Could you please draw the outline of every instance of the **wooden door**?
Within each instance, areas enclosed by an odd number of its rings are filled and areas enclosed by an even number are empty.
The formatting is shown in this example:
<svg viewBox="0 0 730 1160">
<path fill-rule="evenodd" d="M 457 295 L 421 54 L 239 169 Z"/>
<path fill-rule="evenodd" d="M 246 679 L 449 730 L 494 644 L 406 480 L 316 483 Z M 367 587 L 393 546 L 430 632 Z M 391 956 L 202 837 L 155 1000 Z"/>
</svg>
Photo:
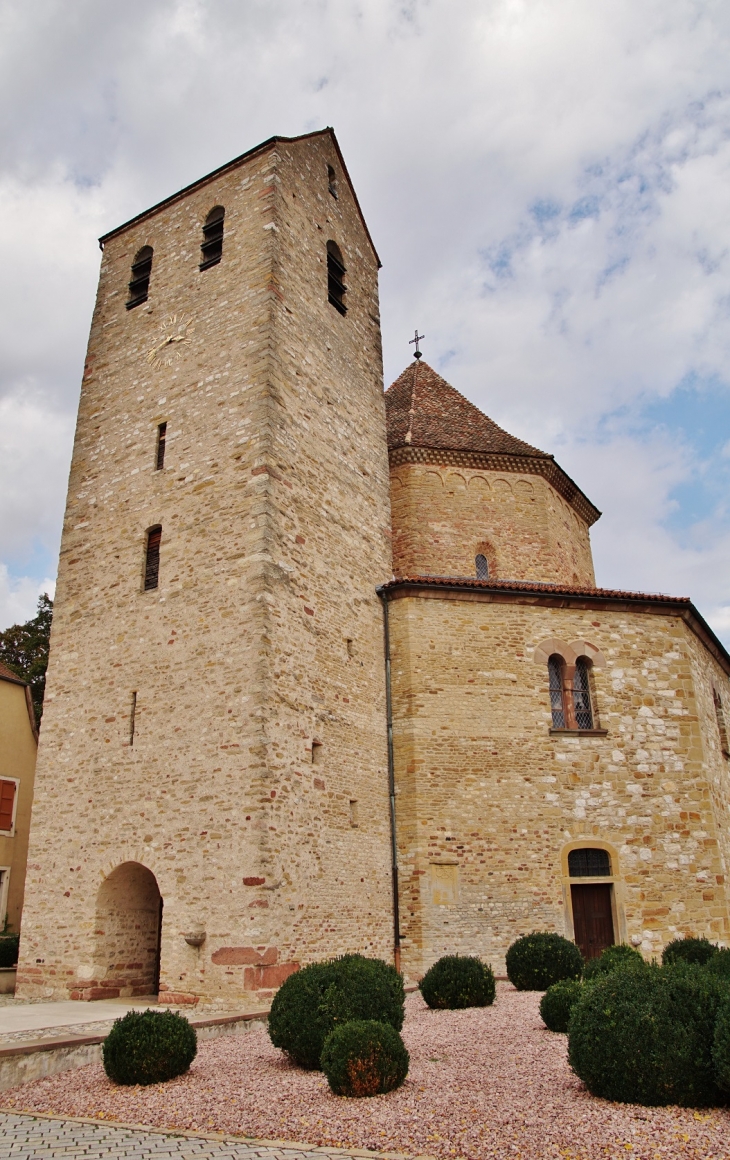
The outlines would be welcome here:
<svg viewBox="0 0 730 1160">
<path fill-rule="evenodd" d="M 613 926 L 610 884 L 571 885 L 575 941 L 586 960 L 598 957 L 605 948 L 615 943 Z"/>
</svg>

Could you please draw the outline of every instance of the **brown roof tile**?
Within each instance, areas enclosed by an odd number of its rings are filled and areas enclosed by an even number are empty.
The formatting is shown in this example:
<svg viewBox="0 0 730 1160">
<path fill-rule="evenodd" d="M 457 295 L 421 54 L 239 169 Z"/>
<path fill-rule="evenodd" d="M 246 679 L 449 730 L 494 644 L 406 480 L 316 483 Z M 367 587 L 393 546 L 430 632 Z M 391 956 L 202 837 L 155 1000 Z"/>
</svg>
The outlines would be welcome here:
<svg viewBox="0 0 730 1160">
<path fill-rule="evenodd" d="M 403 584 L 480 589 L 486 590 L 540 593 L 598 598 L 646 601 L 690 605 L 692 600 L 688 597 L 683 597 L 581 586 L 574 586 L 544 582 L 512 580 L 487 580 L 483 581 L 470 577 L 440 576 L 425 574 L 399 576 L 381 586 L 386 590 Z"/>
<path fill-rule="evenodd" d="M 385 395 L 389 449 L 404 446 L 538 457 L 544 459 L 553 459 L 546 453 L 507 433 L 442 378 L 426 362 L 414 360 L 386 391 Z"/>
<path fill-rule="evenodd" d="M 15 683 L 26 684 L 20 677 L 6 666 L 0 662 L 0 679 L 9 680 L 15 682 Z"/>
</svg>

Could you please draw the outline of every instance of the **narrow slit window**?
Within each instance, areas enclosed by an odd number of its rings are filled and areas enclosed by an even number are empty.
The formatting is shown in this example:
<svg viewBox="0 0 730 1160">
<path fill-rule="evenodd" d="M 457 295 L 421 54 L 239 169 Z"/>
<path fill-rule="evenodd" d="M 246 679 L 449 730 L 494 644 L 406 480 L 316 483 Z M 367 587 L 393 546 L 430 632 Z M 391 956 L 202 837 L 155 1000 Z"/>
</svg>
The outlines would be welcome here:
<svg viewBox="0 0 730 1160">
<path fill-rule="evenodd" d="M 145 591 L 156 589 L 158 586 L 160 561 L 161 525 L 149 529 L 147 536 L 146 559 L 145 563 L 144 586 Z"/>
<path fill-rule="evenodd" d="M 131 279 L 129 283 L 129 298 L 126 304 L 126 309 L 131 309 L 147 300 L 152 267 L 153 253 L 152 247 L 146 246 L 139 250 L 134 259 L 131 270 Z"/>
<path fill-rule="evenodd" d="M 581 848 L 569 852 L 568 857 L 569 877 L 594 877 L 611 876 L 611 865 L 608 851 L 598 848 Z"/>
<path fill-rule="evenodd" d="M 166 443 L 166 433 L 167 423 L 163 421 L 158 427 L 156 462 L 156 470 L 162 470 L 164 466 Z"/>
<path fill-rule="evenodd" d="M 487 580 L 489 577 L 489 568 L 486 556 L 480 553 L 475 557 L 476 577 L 479 580 Z"/>
<path fill-rule="evenodd" d="M 719 693 L 713 687 L 713 695 L 715 711 L 722 752 L 724 757 L 730 757 L 730 750 L 728 746 L 728 738 L 723 706 Z"/>
<path fill-rule="evenodd" d="M 328 299 L 331 304 L 344 316 L 348 310 L 345 304 L 346 285 L 344 280 L 346 272 L 341 252 L 336 243 L 330 240 L 327 244 Z"/>
<path fill-rule="evenodd" d="M 215 206 L 207 216 L 203 228 L 203 241 L 201 247 L 201 260 L 199 268 L 202 271 L 220 262 L 222 255 L 224 232 L 224 223 L 225 209 L 221 206 Z"/>
<path fill-rule="evenodd" d="M 129 742 L 131 748 L 134 744 L 135 730 L 136 722 L 137 692 L 133 690 L 132 695 L 130 718 L 130 731 Z"/>
<path fill-rule="evenodd" d="M 0 780 L 0 831 L 11 832 L 13 825 L 14 809 L 17 786 L 15 780 L 6 780 Z"/>
<path fill-rule="evenodd" d="M 312 764 L 318 765 L 322 763 L 322 742 L 313 739 L 312 746 Z"/>
<path fill-rule="evenodd" d="M 328 174 L 328 189 L 330 194 L 337 199 L 338 199 L 336 174 L 334 168 L 330 165 L 327 166 Z"/>
<path fill-rule="evenodd" d="M 593 716 L 590 693 L 589 670 L 589 662 L 583 657 L 579 657 L 576 662 L 573 689 L 573 699 L 577 728 L 583 730 L 589 730 L 593 728 Z"/>
<path fill-rule="evenodd" d="M 553 728 L 562 729 L 566 727 L 563 686 L 563 659 L 557 655 L 552 655 L 548 661 L 549 686 L 552 720 Z"/>
</svg>

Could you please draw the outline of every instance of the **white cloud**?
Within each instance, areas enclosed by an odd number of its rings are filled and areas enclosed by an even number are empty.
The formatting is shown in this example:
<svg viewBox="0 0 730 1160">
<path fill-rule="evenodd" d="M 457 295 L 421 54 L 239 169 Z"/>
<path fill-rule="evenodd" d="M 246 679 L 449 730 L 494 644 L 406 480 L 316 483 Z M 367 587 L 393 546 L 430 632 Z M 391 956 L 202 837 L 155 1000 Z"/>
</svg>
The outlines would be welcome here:
<svg viewBox="0 0 730 1160">
<path fill-rule="evenodd" d="M 45 592 L 53 599 L 55 591 L 55 581 L 49 577 L 39 582 L 29 577 L 15 579 L 11 578 L 5 565 L 0 564 L 0 624 L 4 628 L 17 623 L 24 623 L 35 616 L 37 609 L 38 597 Z"/>
<path fill-rule="evenodd" d="M 594 530 L 599 582 L 690 593 L 726 635 L 727 515 L 707 510 L 681 538 L 671 528 L 675 489 L 702 471 L 701 455 L 688 438 L 641 433 L 636 420 L 645 403 L 668 397 L 682 381 L 697 375 L 727 385 L 730 288 L 730 92 L 727 84 L 730 8 L 709 0 L 616 0 L 611 5 L 574 0 L 368 0 L 130 0 L 123 6 L 107 0 L 6 0 L 0 12 L 0 233 L 4 256 L 0 277 L 0 389 L 14 459 L 0 466 L 0 558 L 10 561 L 36 541 L 49 556 L 56 552 L 64 472 L 98 266 L 96 235 L 272 134 L 294 134 L 334 123 L 384 266 L 381 283 L 386 377 L 392 380 L 407 362 L 414 325 L 426 332 L 425 357 L 496 420 L 557 455 L 606 514 Z M 19 438 L 39 441 L 48 453 L 34 458 L 14 450 Z"/>
</svg>

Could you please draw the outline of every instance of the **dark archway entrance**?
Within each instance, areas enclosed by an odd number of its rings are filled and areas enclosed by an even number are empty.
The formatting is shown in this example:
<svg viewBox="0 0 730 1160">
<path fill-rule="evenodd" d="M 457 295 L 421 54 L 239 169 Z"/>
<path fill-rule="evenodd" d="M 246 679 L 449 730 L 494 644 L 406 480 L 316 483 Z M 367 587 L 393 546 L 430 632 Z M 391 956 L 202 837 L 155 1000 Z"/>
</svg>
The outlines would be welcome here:
<svg viewBox="0 0 730 1160">
<path fill-rule="evenodd" d="M 613 926 L 611 884 L 572 884 L 571 889 L 574 929 L 574 940 L 578 946 L 585 960 L 596 958 L 609 946 L 613 945 L 615 940 Z"/>
<path fill-rule="evenodd" d="M 154 874 L 140 863 L 126 862 L 117 867 L 104 881 L 99 889 L 96 908 L 96 928 L 95 981 L 84 993 L 84 998 L 95 999 L 107 997 L 151 995 L 156 993 L 159 985 L 159 961 L 161 937 L 162 899 Z"/>
</svg>

